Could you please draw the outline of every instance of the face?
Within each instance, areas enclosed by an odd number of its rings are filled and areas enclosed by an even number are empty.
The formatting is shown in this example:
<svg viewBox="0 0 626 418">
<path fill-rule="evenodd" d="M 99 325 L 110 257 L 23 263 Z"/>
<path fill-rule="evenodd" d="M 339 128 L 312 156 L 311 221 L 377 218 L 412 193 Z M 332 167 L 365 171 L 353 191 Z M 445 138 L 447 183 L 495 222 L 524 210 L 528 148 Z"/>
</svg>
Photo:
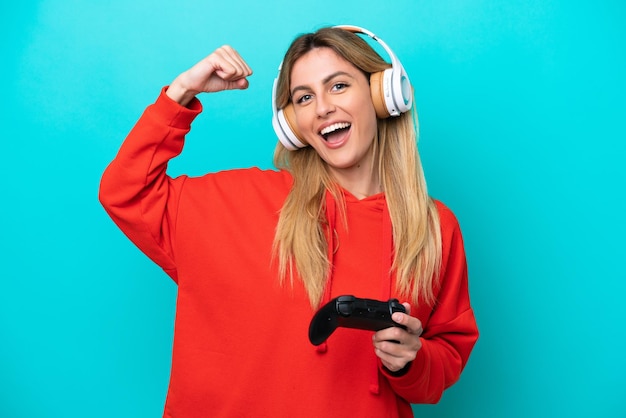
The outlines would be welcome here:
<svg viewBox="0 0 626 418">
<path fill-rule="evenodd" d="M 297 127 L 307 143 L 311 145 L 328 165 L 332 173 L 342 186 L 347 187 L 344 183 L 373 181 L 374 143 L 377 127 L 376 113 L 371 99 L 368 79 L 360 70 L 329 48 L 315 48 L 304 55 L 295 62 L 291 71 L 290 90 L 296 118 Z"/>
</svg>

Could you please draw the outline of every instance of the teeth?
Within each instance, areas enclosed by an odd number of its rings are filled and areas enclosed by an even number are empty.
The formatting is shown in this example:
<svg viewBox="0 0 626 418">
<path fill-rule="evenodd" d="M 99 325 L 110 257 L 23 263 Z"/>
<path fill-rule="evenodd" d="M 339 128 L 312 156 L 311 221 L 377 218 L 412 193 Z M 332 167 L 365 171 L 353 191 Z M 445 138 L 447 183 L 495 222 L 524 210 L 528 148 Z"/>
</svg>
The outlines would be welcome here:
<svg viewBox="0 0 626 418">
<path fill-rule="evenodd" d="M 322 135 L 326 135 L 331 133 L 337 130 L 347 128 L 351 126 L 349 123 L 343 123 L 336 123 L 329 126 L 320 131 L 321 136 Z"/>
</svg>

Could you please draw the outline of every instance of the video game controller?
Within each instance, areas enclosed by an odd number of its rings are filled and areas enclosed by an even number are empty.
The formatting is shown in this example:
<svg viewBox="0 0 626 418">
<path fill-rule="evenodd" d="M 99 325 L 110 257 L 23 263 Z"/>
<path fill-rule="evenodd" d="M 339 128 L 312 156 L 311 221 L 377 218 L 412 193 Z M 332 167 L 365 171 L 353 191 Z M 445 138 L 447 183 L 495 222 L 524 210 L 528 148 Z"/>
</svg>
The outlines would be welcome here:
<svg viewBox="0 0 626 418">
<path fill-rule="evenodd" d="M 344 295 L 333 299 L 318 310 L 311 321 L 309 329 L 309 339 L 313 345 L 320 345 L 339 327 L 376 331 L 394 326 L 406 329 L 406 327 L 393 321 L 391 317 L 394 312 L 406 312 L 404 306 L 396 299 L 391 299 L 387 302 L 370 299 L 364 299 L 349 295 Z"/>
</svg>

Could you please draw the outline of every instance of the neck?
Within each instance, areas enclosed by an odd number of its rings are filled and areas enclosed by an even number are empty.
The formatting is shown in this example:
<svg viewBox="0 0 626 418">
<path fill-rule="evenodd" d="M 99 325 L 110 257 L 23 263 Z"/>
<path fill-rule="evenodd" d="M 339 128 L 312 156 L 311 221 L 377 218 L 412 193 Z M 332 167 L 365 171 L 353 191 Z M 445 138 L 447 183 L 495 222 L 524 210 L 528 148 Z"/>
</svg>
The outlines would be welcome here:
<svg viewBox="0 0 626 418">
<path fill-rule="evenodd" d="M 359 200 L 382 192 L 382 188 L 378 174 L 378 171 L 370 168 L 364 168 L 356 167 L 351 170 L 341 170 L 331 169 L 333 176 L 339 185 Z"/>
</svg>

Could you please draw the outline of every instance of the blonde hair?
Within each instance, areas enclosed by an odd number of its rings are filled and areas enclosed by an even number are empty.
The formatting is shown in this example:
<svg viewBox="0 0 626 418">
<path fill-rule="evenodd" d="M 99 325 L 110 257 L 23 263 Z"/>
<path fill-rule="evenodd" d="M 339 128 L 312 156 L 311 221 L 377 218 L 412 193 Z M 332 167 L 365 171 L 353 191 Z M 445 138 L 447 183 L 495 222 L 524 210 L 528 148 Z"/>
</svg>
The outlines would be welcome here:
<svg viewBox="0 0 626 418">
<path fill-rule="evenodd" d="M 379 176 L 386 198 L 393 230 L 394 258 L 392 269 L 396 277 L 396 286 L 402 297 L 410 297 L 415 304 L 423 301 L 434 304 L 433 288 L 438 283 L 441 260 L 441 237 L 438 213 L 434 202 L 428 195 L 424 176 L 417 148 L 417 114 L 413 110 L 398 117 L 378 119 L 377 150 Z M 288 278 L 293 283 L 296 270 L 303 283 L 313 307 L 319 306 L 330 269 L 326 236 L 325 195 L 327 189 L 344 208 L 341 191 L 328 171 L 326 164 L 312 147 L 289 151 L 279 142 L 275 151 L 274 162 L 277 168 L 289 171 L 293 177 L 293 186 L 281 210 L 273 245 L 278 264 L 281 283 Z M 360 37 L 343 29 L 323 28 L 316 32 L 299 36 L 293 41 L 284 58 L 277 86 L 276 106 L 283 109 L 290 101 L 289 86 L 292 67 L 297 60 L 312 49 L 326 47 L 331 49 L 365 73 L 368 78 L 371 73 L 382 71 L 390 66 Z"/>
</svg>

